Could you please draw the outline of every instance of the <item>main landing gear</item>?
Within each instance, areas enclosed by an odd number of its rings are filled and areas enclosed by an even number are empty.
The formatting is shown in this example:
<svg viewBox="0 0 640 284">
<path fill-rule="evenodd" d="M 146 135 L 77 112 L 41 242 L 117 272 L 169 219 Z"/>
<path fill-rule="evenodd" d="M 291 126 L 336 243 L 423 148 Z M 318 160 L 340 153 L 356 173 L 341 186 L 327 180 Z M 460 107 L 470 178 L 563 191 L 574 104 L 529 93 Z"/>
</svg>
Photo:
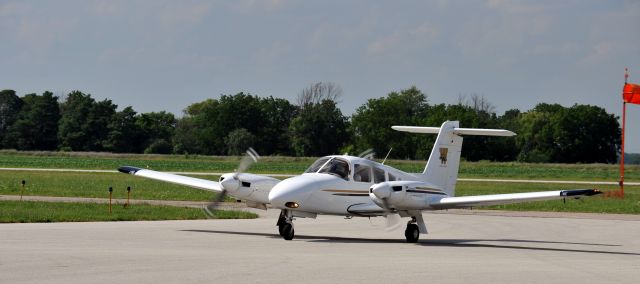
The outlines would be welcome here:
<svg viewBox="0 0 640 284">
<path fill-rule="evenodd" d="M 282 210 L 278 219 L 277 225 L 279 228 L 279 234 L 286 240 L 291 240 L 293 239 L 295 234 L 293 224 L 293 219 L 292 212 L 288 210 Z"/>
</svg>

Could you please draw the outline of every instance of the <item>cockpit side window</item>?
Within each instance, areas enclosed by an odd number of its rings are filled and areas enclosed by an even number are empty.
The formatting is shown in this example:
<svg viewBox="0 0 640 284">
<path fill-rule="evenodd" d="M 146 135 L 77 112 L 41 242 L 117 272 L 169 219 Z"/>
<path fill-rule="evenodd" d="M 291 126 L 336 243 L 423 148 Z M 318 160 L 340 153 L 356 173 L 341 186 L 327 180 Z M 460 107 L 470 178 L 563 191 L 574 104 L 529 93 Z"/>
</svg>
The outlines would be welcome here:
<svg viewBox="0 0 640 284">
<path fill-rule="evenodd" d="M 395 181 L 396 179 L 396 178 L 393 174 L 389 172 L 388 175 L 388 181 Z"/>
<path fill-rule="evenodd" d="M 385 182 L 385 174 L 384 170 L 376 167 L 373 167 L 374 184 L 375 183 Z"/>
<path fill-rule="evenodd" d="M 368 165 L 355 164 L 354 167 L 354 181 L 359 182 L 371 182 L 371 169 Z"/>
<path fill-rule="evenodd" d="M 315 173 L 330 159 L 329 157 L 325 157 L 317 160 L 304 172 L 306 173 Z"/>
<path fill-rule="evenodd" d="M 325 173 L 332 174 L 344 179 L 347 179 L 349 175 L 349 163 L 346 161 L 341 159 L 335 158 L 333 158 L 322 167 L 318 172 L 321 173 Z"/>
</svg>

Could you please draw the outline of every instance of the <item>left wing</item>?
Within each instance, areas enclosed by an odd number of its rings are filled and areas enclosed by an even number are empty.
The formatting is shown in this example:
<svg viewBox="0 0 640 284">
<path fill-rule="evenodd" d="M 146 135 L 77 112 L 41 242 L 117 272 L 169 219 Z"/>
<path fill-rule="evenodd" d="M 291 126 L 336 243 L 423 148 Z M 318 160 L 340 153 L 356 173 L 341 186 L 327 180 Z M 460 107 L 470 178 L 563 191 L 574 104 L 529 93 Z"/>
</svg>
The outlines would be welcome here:
<svg viewBox="0 0 640 284">
<path fill-rule="evenodd" d="M 195 178 L 173 174 L 161 172 L 128 166 L 123 166 L 118 168 L 119 172 L 126 173 L 151 179 L 173 183 L 187 186 L 209 191 L 217 192 L 221 192 L 222 190 L 220 183 L 208 180 Z"/>
<path fill-rule="evenodd" d="M 509 194 L 482 195 L 476 196 L 445 197 L 435 201 L 429 202 L 429 206 L 435 209 L 466 208 L 470 207 L 508 204 L 533 201 L 539 201 L 572 198 L 578 198 L 582 196 L 591 196 L 603 193 L 596 189 L 576 189 L 574 190 L 546 191 L 540 192 L 515 193 Z"/>
</svg>

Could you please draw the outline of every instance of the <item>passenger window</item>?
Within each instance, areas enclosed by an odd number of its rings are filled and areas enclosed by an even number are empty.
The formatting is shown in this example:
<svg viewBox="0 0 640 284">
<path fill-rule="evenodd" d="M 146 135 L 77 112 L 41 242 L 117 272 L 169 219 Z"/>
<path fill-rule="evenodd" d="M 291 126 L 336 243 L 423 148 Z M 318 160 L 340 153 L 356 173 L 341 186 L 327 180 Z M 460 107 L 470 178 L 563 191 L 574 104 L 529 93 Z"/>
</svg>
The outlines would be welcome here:
<svg viewBox="0 0 640 284">
<path fill-rule="evenodd" d="M 388 174 L 388 181 L 395 181 L 396 179 L 396 178 L 393 174 L 389 173 Z"/>
<path fill-rule="evenodd" d="M 378 183 L 386 181 L 385 180 L 385 174 L 384 170 L 374 167 L 373 169 L 374 179 L 374 183 Z"/>
<path fill-rule="evenodd" d="M 354 166 L 354 181 L 361 182 L 371 182 L 371 169 L 369 166 L 356 164 Z"/>
</svg>

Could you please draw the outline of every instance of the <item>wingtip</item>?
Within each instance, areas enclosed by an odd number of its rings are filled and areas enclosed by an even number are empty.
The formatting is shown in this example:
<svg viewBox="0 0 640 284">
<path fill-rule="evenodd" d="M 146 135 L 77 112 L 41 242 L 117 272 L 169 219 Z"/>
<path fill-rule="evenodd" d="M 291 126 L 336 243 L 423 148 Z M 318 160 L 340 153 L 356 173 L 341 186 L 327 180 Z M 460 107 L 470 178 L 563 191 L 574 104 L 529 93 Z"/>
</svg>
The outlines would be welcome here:
<svg viewBox="0 0 640 284">
<path fill-rule="evenodd" d="M 575 189 L 573 190 L 565 190 L 561 192 L 561 196 L 565 196 L 569 197 L 574 196 L 591 196 L 596 195 L 604 193 L 597 189 Z"/>
<path fill-rule="evenodd" d="M 124 173 L 130 174 L 134 174 L 138 171 L 142 169 L 140 168 L 129 166 L 122 166 L 118 168 L 118 171 Z"/>
</svg>

